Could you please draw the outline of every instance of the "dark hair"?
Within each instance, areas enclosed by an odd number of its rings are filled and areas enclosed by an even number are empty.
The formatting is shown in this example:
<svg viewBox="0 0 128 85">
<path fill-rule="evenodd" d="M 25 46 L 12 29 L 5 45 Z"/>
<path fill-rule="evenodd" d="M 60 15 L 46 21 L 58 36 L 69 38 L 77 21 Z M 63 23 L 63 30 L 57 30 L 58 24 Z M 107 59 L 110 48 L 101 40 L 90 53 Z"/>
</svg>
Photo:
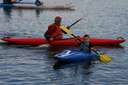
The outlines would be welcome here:
<svg viewBox="0 0 128 85">
<path fill-rule="evenodd" d="M 85 34 L 84 37 L 91 37 L 87 34 Z"/>
</svg>

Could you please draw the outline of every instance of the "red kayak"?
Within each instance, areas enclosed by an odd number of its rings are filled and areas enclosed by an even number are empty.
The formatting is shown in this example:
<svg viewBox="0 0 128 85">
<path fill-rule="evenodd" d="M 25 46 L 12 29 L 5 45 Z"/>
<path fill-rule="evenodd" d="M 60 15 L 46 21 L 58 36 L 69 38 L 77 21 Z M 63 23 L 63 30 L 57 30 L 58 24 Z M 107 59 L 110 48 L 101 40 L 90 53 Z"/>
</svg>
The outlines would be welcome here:
<svg viewBox="0 0 128 85">
<path fill-rule="evenodd" d="M 30 38 L 2 38 L 1 40 L 6 42 L 7 43 L 11 44 L 24 45 L 29 45 L 36 46 L 46 44 L 50 44 L 52 46 L 74 46 L 78 44 L 76 43 L 80 42 L 76 39 L 74 38 L 69 38 L 58 40 L 56 40 L 49 42 L 45 39 L 43 38 L 32 38 L 28 37 Z M 92 45 L 97 46 L 112 46 L 119 45 L 124 42 L 126 41 L 123 39 L 109 39 L 95 38 L 91 38 L 91 41 Z M 79 38 L 82 40 L 83 40 L 83 38 Z"/>
</svg>

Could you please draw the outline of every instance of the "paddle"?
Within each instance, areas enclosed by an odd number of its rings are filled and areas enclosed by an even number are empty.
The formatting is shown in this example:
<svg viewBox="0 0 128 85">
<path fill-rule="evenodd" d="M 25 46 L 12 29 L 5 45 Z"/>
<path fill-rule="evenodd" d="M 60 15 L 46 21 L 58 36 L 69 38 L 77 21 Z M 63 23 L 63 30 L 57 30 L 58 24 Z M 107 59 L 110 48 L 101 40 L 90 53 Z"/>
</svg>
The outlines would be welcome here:
<svg viewBox="0 0 128 85">
<path fill-rule="evenodd" d="M 67 26 L 68 30 L 70 28 L 77 23 L 83 19 L 84 18 L 81 18 L 79 19 L 69 26 Z"/>
<path fill-rule="evenodd" d="M 98 55 L 99 55 L 99 60 L 103 63 L 107 63 L 111 61 L 112 60 L 111 57 L 104 53 L 102 53 L 102 52 L 95 49 L 96 50 L 92 50 Z M 61 26 L 61 29 L 68 34 L 74 37 L 80 41 L 81 43 L 82 41 L 82 40 L 76 36 L 70 31 L 72 30 L 70 30 L 64 26 Z"/>
<path fill-rule="evenodd" d="M 64 34 L 68 34 L 63 30 L 69 31 L 67 32 L 70 32 L 70 28 L 77 23 L 83 19 L 84 18 L 81 18 L 77 20 L 69 26 L 64 27 L 68 29 L 66 29 L 62 30 Z M 61 25 L 63 29 L 63 27 L 65 25 Z"/>
<path fill-rule="evenodd" d="M 110 56 L 105 53 L 104 53 L 99 50 L 95 49 L 96 50 L 92 50 L 98 55 L 99 55 L 99 60 L 103 63 L 109 63 L 112 59 Z"/>
</svg>

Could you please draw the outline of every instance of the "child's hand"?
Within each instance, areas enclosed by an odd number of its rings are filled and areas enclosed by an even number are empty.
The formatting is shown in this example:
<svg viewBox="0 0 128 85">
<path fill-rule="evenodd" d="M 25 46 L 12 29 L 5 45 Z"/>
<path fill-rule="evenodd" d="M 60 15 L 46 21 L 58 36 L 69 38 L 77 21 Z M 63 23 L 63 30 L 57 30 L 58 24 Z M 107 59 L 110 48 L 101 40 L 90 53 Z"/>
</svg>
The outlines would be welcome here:
<svg viewBox="0 0 128 85">
<path fill-rule="evenodd" d="M 91 50 L 97 50 L 95 48 L 91 48 Z"/>
</svg>

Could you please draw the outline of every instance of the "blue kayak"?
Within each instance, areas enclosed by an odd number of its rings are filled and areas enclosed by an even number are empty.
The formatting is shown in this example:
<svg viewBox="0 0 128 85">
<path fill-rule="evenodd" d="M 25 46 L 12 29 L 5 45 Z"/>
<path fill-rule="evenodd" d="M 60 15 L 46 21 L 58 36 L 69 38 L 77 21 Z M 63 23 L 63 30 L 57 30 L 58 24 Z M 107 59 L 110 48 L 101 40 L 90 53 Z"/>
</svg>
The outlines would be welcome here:
<svg viewBox="0 0 128 85">
<path fill-rule="evenodd" d="M 66 50 L 60 53 L 55 55 L 55 58 L 60 61 L 67 62 L 76 62 L 85 61 L 90 59 L 94 59 L 98 58 L 98 55 L 94 52 L 89 53 L 89 52 L 78 50 Z"/>
</svg>

